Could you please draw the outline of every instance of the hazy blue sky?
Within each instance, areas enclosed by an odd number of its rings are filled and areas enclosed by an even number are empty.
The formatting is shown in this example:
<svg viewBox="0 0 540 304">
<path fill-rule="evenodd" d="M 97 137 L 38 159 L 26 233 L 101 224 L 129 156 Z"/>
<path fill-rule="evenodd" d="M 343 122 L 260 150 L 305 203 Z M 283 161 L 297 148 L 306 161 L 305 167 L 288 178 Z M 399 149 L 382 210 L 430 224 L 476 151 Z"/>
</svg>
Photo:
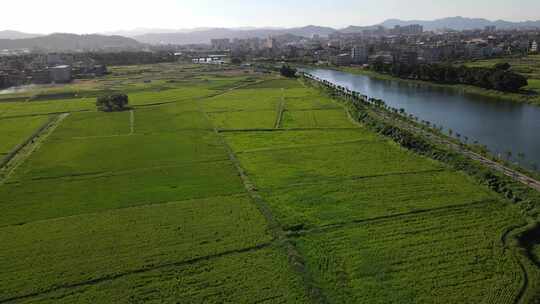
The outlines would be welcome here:
<svg viewBox="0 0 540 304">
<path fill-rule="evenodd" d="M 40 33 L 61 32 L 87 33 L 109 31 L 141 27 L 162 28 L 173 28 L 263 26 L 289 27 L 312 24 L 339 27 L 350 25 L 369 25 L 379 23 L 388 18 L 411 19 L 431 19 L 452 16 L 478 17 L 490 19 L 523 20 L 529 19 L 536 20 L 540 19 L 540 0 L 407 0 L 274 0 L 270 1 L 262 0 L 99 0 L 76 0 L 3 0 L 1 7 L 0 30 L 9 29 Z"/>
</svg>

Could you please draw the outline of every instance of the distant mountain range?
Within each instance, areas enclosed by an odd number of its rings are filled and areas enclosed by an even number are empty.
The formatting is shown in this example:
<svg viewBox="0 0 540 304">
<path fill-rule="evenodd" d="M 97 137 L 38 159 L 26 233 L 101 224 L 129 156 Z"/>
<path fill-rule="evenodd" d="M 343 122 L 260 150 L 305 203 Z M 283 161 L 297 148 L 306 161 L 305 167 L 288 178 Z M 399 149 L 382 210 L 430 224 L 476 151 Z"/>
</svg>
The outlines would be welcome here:
<svg viewBox="0 0 540 304">
<path fill-rule="evenodd" d="M 486 19 L 458 17 L 451 17 L 449 18 L 438 19 L 429 21 L 417 20 L 413 20 L 405 21 L 397 19 L 389 19 L 380 24 L 385 27 L 392 28 L 397 25 L 404 26 L 414 24 L 419 24 L 423 26 L 425 30 L 430 31 L 440 29 L 466 30 L 477 29 L 482 29 L 487 26 L 495 26 L 499 29 L 537 28 L 540 28 L 540 21 L 511 22 L 502 20 L 491 21 Z"/>
<path fill-rule="evenodd" d="M 141 49 L 144 45 L 133 39 L 120 36 L 88 35 L 64 34 L 53 34 L 49 35 L 31 38 L 17 39 L 0 39 L 0 50 L 5 49 L 39 49 L 52 51 L 94 50 L 107 49 Z"/>
<path fill-rule="evenodd" d="M 474 29 L 482 29 L 487 26 L 495 26 L 500 29 L 535 28 L 540 28 L 540 21 L 511 22 L 502 20 L 492 21 L 485 19 L 457 17 L 446 18 L 428 21 L 416 20 L 405 21 L 396 19 L 389 19 L 380 24 L 372 26 L 351 26 L 341 29 L 336 29 L 329 27 L 311 26 L 284 29 L 280 28 L 238 29 L 217 28 L 205 29 L 190 31 L 159 33 L 154 32 L 135 36 L 133 38 L 143 43 L 156 44 L 198 44 L 209 43 L 211 39 L 236 38 L 240 39 L 257 37 L 262 38 L 270 36 L 277 36 L 285 34 L 290 34 L 302 37 L 311 37 L 314 35 L 327 36 L 330 34 L 338 32 L 345 33 L 355 33 L 360 32 L 366 29 L 372 29 L 378 26 L 383 26 L 388 28 L 392 28 L 397 25 L 403 26 L 413 24 L 419 24 L 423 26 L 425 30 L 430 31 L 440 29 L 469 30 Z"/>
<path fill-rule="evenodd" d="M 425 30 L 450 29 L 458 30 L 479 29 L 489 26 L 495 26 L 500 29 L 535 28 L 540 28 L 540 21 L 511 22 L 502 20 L 492 21 L 485 19 L 457 17 L 452 17 L 428 21 L 424 20 L 409 20 L 389 19 L 380 24 L 372 26 L 351 26 L 341 29 L 313 25 L 293 28 L 254 28 L 250 27 L 238 28 L 199 28 L 182 30 L 142 28 L 126 31 L 107 32 L 101 35 L 97 34 L 91 35 L 55 34 L 44 36 L 36 34 L 30 34 L 13 31 L 0 31 L 0 49 L 41 48 L 39 49 L 55 50 L 104 49 L 108 48 L 125 49 L 142 48 L 144 44 L 208 44 L 213 39 L 256 38 L 264 38 L 271 36 L 293 35 L 299 37 L 311 37 L 315 35 L 325 37 L 333 33 L 355 33 L 381 26 L 392 28 L 397 25 L 404 26 L 412 24 L 421 24 Z"/>
<path fill-rule="evenodd" d="M 42 36 L 43 35 L 37 34 L 32 34 L 20 32 L 18 31 L 6 30 L 4 31 L 0 31 L 0 39 L 22 39 L 33 38 Z"/>
<path fill-rule="evenodd" d="M 236 38 L 240 39 L 253 38 L 265 38 L 269 36 L 277 36 L 287 34 L 303 37 L 311 37 L 316 34 L 322 36 L 326 36 L 338 30 L 328 27 L 312 26 L 284 29 L 269 28 L 239 29 L 218 28 L 197 30 L 189 32 L 163 33 L 151 33 L 132 37 L 140 42 L 152 44 L 202 44 L 209 43 L 213 39 L 232 39 Z"/>
</svg>

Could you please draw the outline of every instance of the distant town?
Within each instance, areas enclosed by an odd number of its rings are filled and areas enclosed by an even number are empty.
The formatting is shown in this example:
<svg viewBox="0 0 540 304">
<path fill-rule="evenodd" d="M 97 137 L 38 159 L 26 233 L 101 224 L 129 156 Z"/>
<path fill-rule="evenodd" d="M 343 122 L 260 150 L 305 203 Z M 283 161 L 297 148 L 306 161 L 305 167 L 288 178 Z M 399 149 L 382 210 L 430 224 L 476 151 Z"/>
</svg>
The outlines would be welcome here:
<svg viewBox="0 0 540 304">
<path fill-rule="evenodd" d="M 141 49 L 135 49 L 130 45 L 129 49 L 89 48 L 68 52 L 52 52 L 48 50 L 13 49 L 0 51 L 0 88 L 30 84 L 67 83 L 74 79 L 98 77 L 107 73 L 107 64 L 132 64 L 183 61 L 199 64 L 222 64 L 231 62 L 237 64 L 249 64 L 259 62 L 278 62 L 282 61 L 313 65 L 331 65 L 338 66 L 357 65 L 366 67 L 377 62 L 388 64 L 400 63 L 410 65 L 483 59 L 510 56 L 521 56 L 539 52 L 540 28 L 520 29 L 499 29 L 494 26 L 488 26 L 482 29 L 457 31 L 449 30 L 425 31 L 421 24 L 390 27 L 377 26 L 349 33 L 342 31 L 323 35 L 317 34 L 307 37 L 290 34 L 273 35 L 265 38 L 258 37 L 241 39 L 211 39 L 209 44 L 175 45 L 171 44 L 151 45 L 141 45 Z M 110 60 L 119 56 L 109 55 L 123 51 L 123 61 Z M 125 57 L 134 59 L 125 61 Z"/>
</svg>

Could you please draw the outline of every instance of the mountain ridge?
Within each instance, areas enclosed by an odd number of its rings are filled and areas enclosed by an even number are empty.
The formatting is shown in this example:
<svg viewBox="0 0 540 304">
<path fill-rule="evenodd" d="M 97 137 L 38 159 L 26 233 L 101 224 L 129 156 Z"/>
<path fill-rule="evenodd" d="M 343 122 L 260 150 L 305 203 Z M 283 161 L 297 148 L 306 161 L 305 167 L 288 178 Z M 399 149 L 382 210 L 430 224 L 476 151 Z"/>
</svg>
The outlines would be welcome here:
<svg viewBox="0 0 540 304">
<path fill-rule="evenodd" d="M 26 33 L 18 31 L 10 30 L 3 30 L 1 31 L 0 32 L 0 39 L 10 39 L 14 40 L 19 39 L 23 39 L 34 38 L 39 37 L 44 35 L 38 34 Z"/>
<path fill-rule="evenodd" d="M 471 18 L 456 16 L 457 17 L 452 17 L 430 20 L 413 20 L 387 19 L 379 25 L 391 28 L 397 25 L 404 26 L 412 24 L 419 24 L 423 26 L 425 30 L 431 31 L 432 30 L 442 29 L 465 30 L 482 29 L 487 26 L 495 26 L 500 29 L 538 28 L 540 28 L 540 20 L 536 21 L 527 20 L 529 21 L 512 22 L 499 19 L 494 21 L 482 18 Z"/>
<path fill-rule="evenodd" d="M 68 34 L 57 34 L 45 35 L 31 34 L 14 31 L 0 31 L 0 49 L 33 48 L 70 50 L 74 47 L 95 48 L 119 47 L 132 48 L 137 48 L 144 44 L 209 44 L 212 39 L 230 39 L 265 38 L 272 36 L 292 35 L 307 38 L 317 35 L 325 37 L 333 33 L 357 33 L 367 29 L 373 29 L 379 26 L 391 28 L 397 25 L 404 26 L 412 24 L 420 24 L 428 31 L 443 29 L 464 30 L 481 29 L 487 26 L 495 26 L 500 29 L 540 28 L 540 21 L 528 21 L 514 22 L 502 20 L 491 20 L 480 18 L 470 18 L 458 16 L 431 20 L 410 20 L 388 19 L 379 24 L 370 26 L 350 26 L 338 29 L 330 27 L 312 25 L 290 28 L 268 27 L 259 28 L 253 27 L 227 28 L 198 28 L 174 30 L 170 29 L 163 29 L 141 28 L 124 31 L 112 31 L 104 34 L 117 34 L 112 36 L 101 34 L 82 35 Z M 66 36 L 62 39 L 53 35 L 73 35 Z"/>
<path fill-rule="evenodd" d="M 82 35 L 63 33 L 56 33 L 48 35 L 31 38 L 17 39 L 0 39 L 0 49 L 40 49 L 50 51 L 63 51 L 86 50 L 119 49 L 139 49 L 143 47 L 143 44 L 133 39 L 120 36 L 109 36 L 93 34 L 87 35 Z"/>
</svg>

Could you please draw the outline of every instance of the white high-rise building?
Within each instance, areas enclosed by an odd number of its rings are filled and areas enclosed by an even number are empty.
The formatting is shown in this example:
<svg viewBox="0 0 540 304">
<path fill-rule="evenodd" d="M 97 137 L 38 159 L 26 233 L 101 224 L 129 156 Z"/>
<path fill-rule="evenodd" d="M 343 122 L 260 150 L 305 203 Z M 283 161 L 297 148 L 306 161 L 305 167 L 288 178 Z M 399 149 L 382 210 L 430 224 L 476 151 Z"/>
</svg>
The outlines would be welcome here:
<svg viewBox="0 0 540 304">
<path fill-rule="evenodd" d="M 533 41 L 531 44 L 530 51 L 532 53 L 537 53 L 538 51 L 538 43 L 537 41 Z"/>
</svg>

